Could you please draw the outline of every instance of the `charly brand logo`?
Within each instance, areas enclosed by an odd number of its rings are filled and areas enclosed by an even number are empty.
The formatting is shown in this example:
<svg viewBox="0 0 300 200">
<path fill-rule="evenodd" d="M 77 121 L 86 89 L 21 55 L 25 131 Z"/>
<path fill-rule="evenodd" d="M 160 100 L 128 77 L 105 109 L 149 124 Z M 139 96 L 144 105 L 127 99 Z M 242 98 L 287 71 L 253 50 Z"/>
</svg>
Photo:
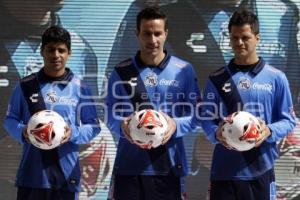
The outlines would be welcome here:
<svg viewBox="0 0 300 200">
<path fill-rule="evenodd" d="M 231 90 L 231 83 L 225 83 L 222 88 L 222 90 L 226 93 L 230 92 Z"/>
<path fill-rule="evenodd" d="M 132 77 L 127 83 L 132 87 L 138 86 L 137 85 L 137 77 Z"/>
<path fill-rule="evenodd" d="M 37 103 L 38 101 L 38 93 L 36 93 L 32 94 L 29 98 L 30 99 L 32 103 Z"/>
</svg>

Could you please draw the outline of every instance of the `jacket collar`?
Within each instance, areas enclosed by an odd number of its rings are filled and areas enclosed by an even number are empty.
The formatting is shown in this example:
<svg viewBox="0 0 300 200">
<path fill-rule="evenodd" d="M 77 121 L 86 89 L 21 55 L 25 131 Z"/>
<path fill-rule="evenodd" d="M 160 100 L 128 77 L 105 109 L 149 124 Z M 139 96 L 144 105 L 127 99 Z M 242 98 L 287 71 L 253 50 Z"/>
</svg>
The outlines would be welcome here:
<svg viewBox="0 0 300 200">
<path fill-rule="evenodd" d="M 171 57 L 167 51 L 165 50 L 164 49 L 165 56 L 163 60 L 156 66 L 152 65 L 146 65 L 141 59 L 140 55 L 140 51 L 137 52 L 134 58 L 136 65 L 140 68 L 145 68 L 147 67 L 154 68 L 158 67 L 156 68 L 164 69 L 168 63 Z"/>
<path fill-rule="evenodd" d="M 265 62 L 263 58 L 261 57 L 259 57 L 259 61 L 258 62 L 253 68 L 249 69 L 249 73 L 250 72 L 255 75 L 256 75 L 264 68 L 265 64 Z M 234 66 L 234 58 L 232 59 L 231 60 L 228 65 L 229 70 L 234 73 L 239 72 L 237 71 L 241 71 L 235 67 Z"/>
<path fill-rule="evenodd" d="M 40 82 L 41 83 L 47 83 L 56 81 L 59 84 L 66 84 L 71 81 L 71 80 L 74 76 L 73 72 L 68 68 L 65 68 L 65 72 L 63 76 L 55 78 L 47 76 L 44 72 L 44 68 L 43 68 L 37 73 L 38 79 Z"/>
</svg>

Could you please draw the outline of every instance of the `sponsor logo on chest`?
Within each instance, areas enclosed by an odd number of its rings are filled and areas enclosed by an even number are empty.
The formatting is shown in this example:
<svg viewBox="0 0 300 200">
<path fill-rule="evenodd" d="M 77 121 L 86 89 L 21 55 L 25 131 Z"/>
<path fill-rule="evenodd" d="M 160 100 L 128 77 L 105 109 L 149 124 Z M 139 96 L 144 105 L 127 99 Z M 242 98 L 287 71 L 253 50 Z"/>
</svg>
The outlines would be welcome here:
<svg viewBox="0 0 300 200">
<path fill-rule="evenodd" d="M 238 89 L 245 90 L 250 89 L 255 90 L 266 91 L 270 93 L 272 92 L 273 88 L 273 86 L 269 83 L 261 83 L 257 82 L 251 83 L 251 80 L 245 77 L 241 77 L 238 82 Z"/>
<path fill-rule="evenodd" d="M 172 79 L 166 79 L 164 78 L 159 80 L 157 74 L 153 73 L 148 73 L 150 74 L 147 74 L 144 80 L 144 85 L 147 86 L 154 87 L 159 85 L 162 86 L 179 87 L 179 81 Z"/>
<path fill-rule="evenodd" d="M 53 104 L 57 103 L 58 104 L 63 104 L 67 105 L 76 106 L 78 101 L 77 100 L 77 99 L 66 96 L 58 96 L 56 92 L 57 91 L 49 91 L 45 94 L 44 99 L 44 100 L 46 103 Z"/>
</svg>

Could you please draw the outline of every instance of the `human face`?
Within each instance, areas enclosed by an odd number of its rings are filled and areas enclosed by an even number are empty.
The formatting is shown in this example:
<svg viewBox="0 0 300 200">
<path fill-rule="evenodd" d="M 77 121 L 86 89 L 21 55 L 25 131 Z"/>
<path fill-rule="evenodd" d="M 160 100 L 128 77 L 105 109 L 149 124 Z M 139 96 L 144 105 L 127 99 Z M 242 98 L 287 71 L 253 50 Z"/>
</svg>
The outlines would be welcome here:
<svg viewBox="0 0 300 200">
<path fill-rule="evenodd" d="M 163 48 L 167 37 L 167 30 L 165 30 L 165 22 L 163 19 L 159 19 L 149 20 L 142 19 L 141 22 L 140 26 L 140 30 L 136 32 L 136 35 L 138 39 L 140 47 L 141 53 L 141 57 L 146 59 L 150 59 L 163 58 L 164 56 Z"/>
<path fill-rule="evenodd" d="M 48 76 L 55 77 L 59 77 L 63 75 L 65 71 L 65 66 L 68 59 L 71 53 L 71 51 L 67 48 L 66 44 L 59 42 L 50 42 L 46 45 L 45 45 L 43 49 L 41 49 L 41 54 L 44 60 L 44 71 Z"/>
<path fill-rule="evenodd" d="M 252 64 L 258 61 L 258 57 L 256 51 L 256 47 L 258 43 L 260 38 L 259 34 L 254 34 L 252 31 L 250 24 L 246 24 L 242 26 L 233 26 L 231 27 L 230 38 L 230 44 L 234 53 L 235 57 L 235 61 L 239 63 L 236 64 L 243 64 L 245 65 Z"/>
</svg>

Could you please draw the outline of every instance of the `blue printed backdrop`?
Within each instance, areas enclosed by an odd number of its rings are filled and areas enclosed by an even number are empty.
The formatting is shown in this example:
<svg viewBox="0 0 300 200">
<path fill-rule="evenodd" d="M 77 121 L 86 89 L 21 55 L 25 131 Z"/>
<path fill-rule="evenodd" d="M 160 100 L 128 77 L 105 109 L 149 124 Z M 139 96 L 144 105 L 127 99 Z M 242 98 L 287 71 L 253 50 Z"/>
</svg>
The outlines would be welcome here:
<svg viewBox="0 0 300 200">
<path fill-rule="evenodd" d="M 68 65 L 74 71 L 83 77 L 92 86 L 94 94 L 97 95 L 99 115 L 105 122 L 105 112 L 103 112 L 103 98 L 105 94 L 106 81 L 114 65 L 126 58 L 134 55 L 138 47 L 135 36 L 135 16 L 146 5 L 156 4 L 162 7 L 169 19 L 169 34 L 166 48 L 171 52 L 191 62 L 194 66 L 202 89 L 209 73 L 220 67 L 230 59 L 232 55 L 229 45 L 227 26 L 229 17 L 235 8 L 246 6 L 256 12 L 260 18 L 262 39 L 257 50 L 267 61 L 285 72 L 289 79 L 295 104 L 295 109 L 299 109 L 300 98 L 299 93 L 300 71 L 299 64 L 299 43 L 300 35 L 298 31 L 299 21 L 299 10 L 300 0 L 289 1 L 269 0 L 216 0 L 212 1 L 196 0 L 150 0 L 146 1 L 118 0 L 89 0 L 85 1 L 74 0 L 56 1 L 64 4 L 60 8 L 53 9 L 54 2 L 42 0 L 32 0 L 24 2 L 17 0 L 0 0 L 0 7 L 5 15 L 5 21 L 1 15 L 1 28 L 11 24 L 19 28 L 5 28 L 0 35 L 1 39 L 0 62 L 0 93 L 9 96 L 15 82 L 18 78 L 37 70 L 43 65 L 39 52 L 40 41 L 39 37 L 43 29 L 51 23 L 60 24 L 72 32 L 72 43 L 73 53 Z M 82 191 L 79 199 L 106 199 L 108 195 L 117 139 L 113 137 L 103 122 L 102 124 L 103 132 L 88 145 L 82 146 L 80 156 L 82 175 Z M 298 126 L 296 131 L 278 144 L 280 151 L 280 158 L 276 164 L 277 194 L 277 199 L 300 199 L 300 131 Z M 189 199 L 205 199 L 207 194 L 210 164 L 213 147 L 201 134 L 185 137 L 186 149 L 191 170 L 190 174 L 186 179 L 186 189 Z M 14 179 L 20 158 L 21 146 L 8 137 L 4 130 L 0 127 L 0 199 L 15 199 Z M 33 22 L 38 22 L 38 10 L 53 10 L 50 21 L 43 26 L 25 26 L 14 18 L 21 17 L 16 13 L 24 11 L 19 7 L 32 8 L 31 15 L 27 14 L 29 18 L 36 18 Z M 8 98 L 1 99 L 0 114 L 0 119 L 3 120 Z M 26 19 L 26 11 L 22 18 Z"/>
</svg>

